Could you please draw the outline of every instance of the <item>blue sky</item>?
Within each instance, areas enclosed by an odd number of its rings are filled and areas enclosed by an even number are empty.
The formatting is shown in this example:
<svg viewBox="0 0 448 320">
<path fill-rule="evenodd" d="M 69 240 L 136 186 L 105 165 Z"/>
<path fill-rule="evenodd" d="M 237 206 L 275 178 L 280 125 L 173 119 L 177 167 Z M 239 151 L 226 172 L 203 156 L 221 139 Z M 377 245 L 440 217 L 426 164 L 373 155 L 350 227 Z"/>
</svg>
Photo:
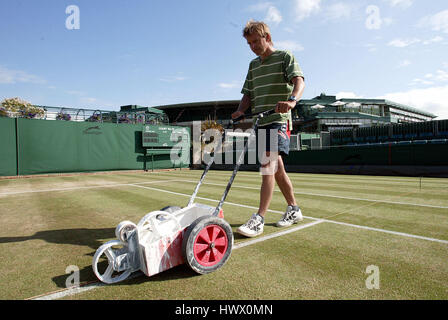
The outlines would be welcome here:
<svg viewBox="0 0 448 320">
<path fill-rule="evenodd" d="M 191 102 L 240 99 L 242 86 L 250 60 L 255 57 L 241 34 L 245 23 L 250 19 L 265 21 L 270 25 L 275 48 L 293 51 L 306 76 L 306 87 L 303 98 L 309 99 L 323 92 L 343 98 L 385 98 L 435 113 L 440 119 L 448 117 L 448 2 L 444 0 L 339 0 L 282 0 L 278 1 L 194 0 L 189 1 L 135 0 L 124 1 L 112 0 L 1 0 L 0 5 L 0 99 L 18 96 L 34 104 L 78 108 L 118 110 L 120 105 L 135 104 L 149 106 Z M 65 11 L 71 5 L 75 5 L 79 10 L 79 29 L 70 29 L 74 22 L 73 11 Z"/>
</svg>

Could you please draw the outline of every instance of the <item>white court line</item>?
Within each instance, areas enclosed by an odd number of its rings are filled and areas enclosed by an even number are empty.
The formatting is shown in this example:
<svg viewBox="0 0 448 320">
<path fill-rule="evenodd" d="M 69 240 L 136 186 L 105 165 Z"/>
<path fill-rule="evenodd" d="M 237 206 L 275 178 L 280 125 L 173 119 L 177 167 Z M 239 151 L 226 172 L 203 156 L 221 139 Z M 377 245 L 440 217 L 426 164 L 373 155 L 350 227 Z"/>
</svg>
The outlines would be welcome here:
<svg viewBox="0 0 448 320">
<path fill-rule="evenodd" d="M 107 285 L 104 283 L 100 282 L 96 282 L 94 283 L 88 284 L 84 286 L 76 287 L 71 287 L 59 292 L 52 293 L 52 294 L 45 295 L 30 299 L 31 300 L 54 300 L 63 298 L 67 296 L 71 296 L 80 293 L 84 292 L 101 287 Z M 131 278 L 132 274 L 131 276 L 127 278 L 127 279 Z"/>
<path fill-rule="evenodd" d="M 352 227 L 356 228 L 385 233 L 401 236 L 418 239 L 431 241 L 433 242 L 437 242 L 445 244 L 448 244 L 448 241 L 439 239 L 415 235 L 401 232 L 393 231 L 382 229 L 371 227 L 352 224 L 348 223 L 340 222 L 332 220 L 322 219 L 322 222 L 326 222 L 340 225 Z"/>
<path fill-rule="evenodd" d="M 236 245 L 234 245 L 233 249 L 237 249 L 254 244 L 260 242 L 267 240 L 285 235 L 290 233 L 310 227 L 320 223 L 325 222 L 325 220 L 316 220 L 316 221 L 309 223 L 305 224 L 279 232 L 274 233 L 251 240 L 241 242 Z"/>
<path fill-rule="evenodd" d="M 34 193 L 46 192 L 69 191 L 87 189 L 102 188 L 113 187 L 128 186 L 132 186 L 135 184 L 150 184 L 154 183 L 175 182 L 182 182 L 186 180 L 174 179 L 172 180 L 163 180 L 143 182 L 128 183 L 112 184 L 97 185 L 89 186 L 72 187 L 66 188 L 43 189 L 41 190 L 32 190 L 22 191 L 10 192 L 0 193 L 0 196 L 5 196 L 21 194 Z"/>
</svg>

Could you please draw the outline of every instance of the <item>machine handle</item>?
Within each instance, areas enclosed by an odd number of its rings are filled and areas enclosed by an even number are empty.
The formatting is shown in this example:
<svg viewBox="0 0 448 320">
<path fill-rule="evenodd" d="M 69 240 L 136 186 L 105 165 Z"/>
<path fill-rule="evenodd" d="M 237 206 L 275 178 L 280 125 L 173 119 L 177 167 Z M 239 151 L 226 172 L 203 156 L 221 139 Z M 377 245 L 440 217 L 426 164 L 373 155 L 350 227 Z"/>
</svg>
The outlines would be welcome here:
<svg viewBox="0 0 448 320">
<path fill-rule="evenodd" d="M 261 118 L 272 114 L 275 113 L 275 109 L 270 109 L 272 110 L 268 110 L 257 114 L 253 117 Z M 231 125 L 235 125 L 236 124 L 245 118 L 247 116 L 244 114 L 234 119 L 231 119 L 230 122 Z"/>
<path fill-rule="evenodd" d="M 272 110 L 268 110 L 257 114 L 256 117 L 260 118 L 270 115 L 277 112 L 275 112 L 275 109 L 274 109 L 270 109 Z"/>
<path fill-rule="evenodd" d="M 230 124 L 234 125 L 235 124 L 236 124 L 245 118 L 245 115 L 244 114 L 234 119 L 232 119 L 230 120 Z"/>
</svg>

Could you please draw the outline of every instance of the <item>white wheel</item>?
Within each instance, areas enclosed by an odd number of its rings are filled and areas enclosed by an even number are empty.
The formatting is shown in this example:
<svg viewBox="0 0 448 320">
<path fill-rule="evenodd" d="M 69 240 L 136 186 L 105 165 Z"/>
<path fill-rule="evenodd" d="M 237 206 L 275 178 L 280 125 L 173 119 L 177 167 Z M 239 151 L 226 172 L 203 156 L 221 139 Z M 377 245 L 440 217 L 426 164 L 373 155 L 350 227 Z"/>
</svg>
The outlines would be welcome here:
<svg viewBox="0 0 448 320">
<path fill-rule="evenodd" d="M 128 252 L 127 243 L 117 240 L 111 240 L 98 248 L 93 258 L 92 266 L 94 272 L 98 279 L 105 283 L 112 284 L 124 280 L 130 275 L 132 271 L 126 264 L 126 256 Z"/>
<path fill-rule="evenodd" d="M 129 221 L 123 221 L 119 223 L 115 230 L 115 234 L 117 238 L 118 239 L 123 242 L 127 242 L 127 232 L 131 231 L 136 228 L 136 225 L 133 223 Z"/>
<path fill-rule="evenodd" d="M 137 225 L 137 229 L 149 229 L 157 236 L 167 235 L 171 235 L 181 230 L 182 228 L 177 218 L 172 213 L 164 211 L 154 211 L 147 214 L 141 219 Z M 164 223 L 170 220 L 175 223 L 166 224 Z M 168 229 L 164 227 L 168 225 Z M 164 226 L 163 228 L 160 226 Z"/>
</svg>

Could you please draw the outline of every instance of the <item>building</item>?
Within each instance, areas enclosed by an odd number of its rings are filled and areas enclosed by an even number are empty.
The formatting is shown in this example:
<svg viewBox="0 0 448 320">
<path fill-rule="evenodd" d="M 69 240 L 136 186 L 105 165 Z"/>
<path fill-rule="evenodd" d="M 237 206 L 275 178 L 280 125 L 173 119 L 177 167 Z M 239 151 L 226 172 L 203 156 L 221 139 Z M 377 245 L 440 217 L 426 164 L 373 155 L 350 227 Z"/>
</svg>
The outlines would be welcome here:
<svg viewBox="0 0 448 320">
<path fill-rule="evenodd" d="M 226 123 L 231 117 L 231 115 L 238 107 L 240 100 L 229 100 L 225 101 L 212 101 L 187 103 L 157 106 L 153 107 L 162 110 L 167 114 L 170 122 L 175 125 L 191 125 L 193 121 L 215 120 L 220 123 Z"/>
<path fill-rule="evenodd" d="M 293 132 L 310 132 L 333 131 L 339 129 L 347 129 L 376 126 L 394 123 L 402 123 L 428 121 L 437 118 L 434 114 L 387 100 L 381 99 L 336 99 L 336 96 L 328 96 L 323 93 L 312 99 L 301 99 L 293 111 Z M 168 105 L 154 107 L 164 111 L 168 116 L 171 123 L 179 125 L 191 125 L 192 121 L 216 120 L 217 122 L 225 124 L 239 105 L 240 100 L 229 100 L 227 101 L 213 101 Z M 246 127 L 251 125 L 251 121 L 246 121 Z"/>
<path fill-rule="evenodd" d="M 309 100 L 300 100 L 294 112 L 294 130 L 301 132 L 317 132 L 326 131 L 330 132 L 339 129 L 349 129 L 361 127 L 368 127 L 379 126 L 394 123 L 403 123 L 429 121 L 437 117 L 434 114 L 384 99 L 336 99 L 336 96 L 328 96 L 323 93 L 321 95 Z"/>
</svg>

